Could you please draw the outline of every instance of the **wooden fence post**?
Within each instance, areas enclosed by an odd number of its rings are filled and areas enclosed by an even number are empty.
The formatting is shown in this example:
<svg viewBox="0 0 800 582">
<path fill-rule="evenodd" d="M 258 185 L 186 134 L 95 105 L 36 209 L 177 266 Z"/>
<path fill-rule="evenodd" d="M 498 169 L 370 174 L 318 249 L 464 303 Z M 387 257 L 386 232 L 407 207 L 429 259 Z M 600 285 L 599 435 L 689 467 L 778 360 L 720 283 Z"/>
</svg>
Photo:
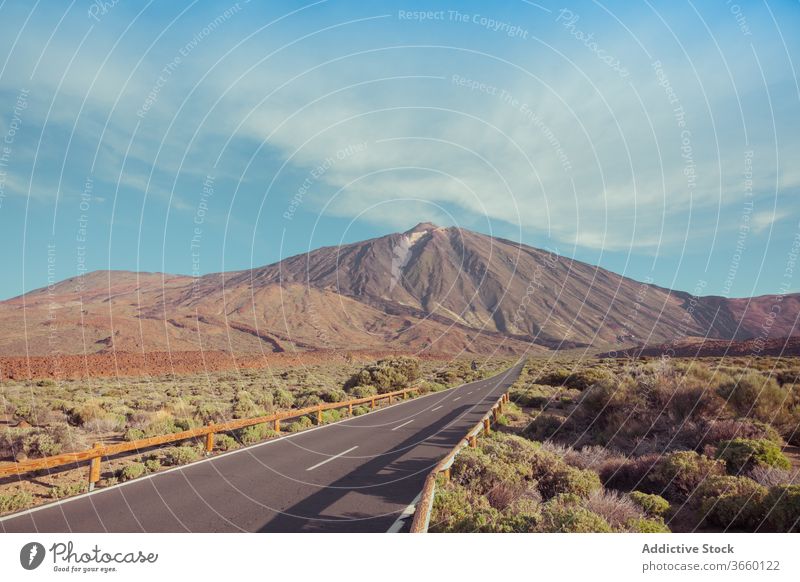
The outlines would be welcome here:
<svg viewBox="0 0 800 582">
<path fill-rule="evenodd" d="M 448 482 L 450 481 L 451 473 L 449 466 L 448 468 L 441 472 L 443 476 L 445 481 Z"/>
<path fill-rule="evenodd" d="M 472 448 L 476 448 L 477 446 L 477 439 L 476 435 L 471 435 L 469 438 L 469 447 Z"/>
<path fill-rule="evenodd" d="M 276 419 L 274 422 L 274 427 L 273 427 L 275 432 L 280 433 L 281 431 L 280 419 Z"/>
<path fill-rule="evenodd" d="M 393 395 L 389 394 L 388 399 L 388 404 L 392 404 L 392 396 Z"/>
<path fill-rule="evenodd" d="M 486 417 L 483 421 L 484 434 L 489 436 L 490 432 L 490 420 Z"/>
<path fill-rule="evenodd" d="M 94 457 L 90 460 L 89 477 L 89 491 L 93 491 L 96 483 L 100 480 L 101 468 L 101 456 L 96 456 L 98 457 Z M 94 443 L 92 448 L 97 449 L 102 447 L 102 443 Z"/>
<path fill-rule="evenodd" d="M 322 411 L 320 407 L 317 412 L 317 425 L 321 425 L 322 423 Z"/>
<path fill-rule="evenodd" d="M 353 416 L 353 406 L 351 402 L 348 406 L 348 412 L 350 416 Z"/>
<path fill-rule="evenodd" d="M 373 397 L 371 400 L 371 408 L 374 409 L 376 405 L 376 399 Z"/>
<path fill-rule="evenodd" d="M 205 447 L 205 452 L 207 456 L 213 452 L 215 435 L 212 429 L 210 432 L 206 434 Z M 208 426 L 210 430 L 213 427 L 214 423 L 213 421 L 210 421 Z"/>
</svg>

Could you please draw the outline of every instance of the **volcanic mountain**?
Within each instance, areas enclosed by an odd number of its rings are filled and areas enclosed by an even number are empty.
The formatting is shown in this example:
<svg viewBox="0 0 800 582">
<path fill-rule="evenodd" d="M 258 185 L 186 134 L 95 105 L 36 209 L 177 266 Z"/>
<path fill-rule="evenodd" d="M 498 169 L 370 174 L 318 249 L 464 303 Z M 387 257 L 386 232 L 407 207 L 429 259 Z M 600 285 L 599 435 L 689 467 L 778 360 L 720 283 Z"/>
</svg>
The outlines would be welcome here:
<svg viewBox="0 0 800 582">
<path fill-rule="evenodd" d="M 370 349 L 456 353 L 516 353 L 585 347 L 597 351 L 697 337 L 724 340 L 747 340 L 769 332 L 770 338 L 799 335 L 795 322 L 800 306 L 800 294 L 739 299 L 700 297 L 634 281 L 603 269 L 514 242 L 465 230 L 422 223 L 410 230 L 352 244 L 322 248 L 263 267 L 200 277 L 98 270 L 0 303 L 0 355 L 78 354 L 108 351 L 141 352 L 220 350 L 237 353 Z M 778 303 L 777 318 L 769 315 Z"/>
</svg>

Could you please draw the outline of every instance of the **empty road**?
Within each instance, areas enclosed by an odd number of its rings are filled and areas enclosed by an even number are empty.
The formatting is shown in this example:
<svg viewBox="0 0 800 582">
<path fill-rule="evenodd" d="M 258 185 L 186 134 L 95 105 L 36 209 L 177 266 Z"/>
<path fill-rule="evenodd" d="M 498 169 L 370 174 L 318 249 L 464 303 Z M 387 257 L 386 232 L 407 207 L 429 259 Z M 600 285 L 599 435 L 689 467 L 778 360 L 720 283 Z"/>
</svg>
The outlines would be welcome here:
<svg viewBox="0 0 800 582">
<path fill-rule="evenodd" d="M 245 448 L 192 464 L 0 519 L 0 532 L 385 532 L 392 528 L 418 495 L 428 472 L 466 433 L 518 377 L 523 365 L 522 361 L 497 376 L 414 399 L 364 415 Z"/>
</svg>

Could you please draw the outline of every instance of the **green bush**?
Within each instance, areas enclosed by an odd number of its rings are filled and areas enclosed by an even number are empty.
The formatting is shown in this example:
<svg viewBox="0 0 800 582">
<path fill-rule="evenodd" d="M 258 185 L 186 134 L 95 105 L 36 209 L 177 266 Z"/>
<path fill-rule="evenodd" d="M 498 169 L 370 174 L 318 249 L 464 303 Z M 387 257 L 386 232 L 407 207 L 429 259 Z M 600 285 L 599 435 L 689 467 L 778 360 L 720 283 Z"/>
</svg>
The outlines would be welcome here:
<svg viewBox="0 0 800 582">
<path fill-rule="evenodd" d="M 698 487 L 697 494 L 701 502 L 701 511 L 707 522 L 725 529 L 729 528 L 744 529 L 748 531 L 753 531 L 763 519 L 764 509 L 763 501 L 769 490 L 749 478 L 724 475 L 710 477 Z"/>
<path fill-rule="evenodd" d="M 454 484 L 441 487 L 437 487 L 437 493 L 434 499 L 429 529 L 432 532 L 460 532 L 464 533 L 473 532 L 490 531 L 499 513 L 490 506 L 486 498 L 476 494 L 465 488 Z"/>
<path fill-rule="evenodd" d="M 692 451 L 680 451 L 664 455 L 655 465 L 649 476 L 651 483 L 663 492 L 668 499 L 685 499 L 705 480 L 711 476 L 724 474 L 726 465 L 721 461 L 712 459 Z"/>
<path fill-rule="evenodd" d="M 82 494 L 88 491 L 88 484 L 84 482 L 75 483 L 55 486 L 49 490 L 48 494 L 53 499 L 61 499 Z"/>
<path fill-rule="evenodd" d="M 162 468 L 160 460 L 156 458 L 152 458 L 145 461 L 145 467 L 147 472 L 151 473 L 156 472 Z"/>
<path fill-rule="evenodd" d="M 607 533 L 612 532 L 612 528 L 604 518 L 584 508 L 577 505 L 564 504 L 560 502 L 549 502 L 544 505 L 542 516 L 542 521 L 538 531 L 549 533 Z"/>
<path fill-rule="evenodd" d="M 792 468 L 789 460 L 782 452 L 780 447 L 772 441 L 740 438 L 727 441 L 721 441 L 718 445 L 717 458 L 725 461 L 729 472 L 733 474 L 738 474 L 759 465 L 787 469 Z"/>
<path fill-rule="evenodd" d="M 214 445 L 215 449 L 222 451 L 227 451 L 232 450 L 238 448 L 239 444 L 234 438 L 226 434 L 216 434 L 214 437 Z"/>
<path fill-rule="evenodd" d="M 269 424 L 263 423 L 261 424 L 253 425 L 240 430 L 238 433 L 238 438 L 241 443 L 245 445 L 250 445 L 270 438 L 274 438 L 278 436 L 278 434 Z"/>
<path fill-rule="evenodd" d="M 0 514 L 18 511 L 29 507 L 33 502 L 33 498 L 32 494 L 26 491 L 17 489 L 9 493 L 0 493 Z"/>
<path fill-rule="evenodd" d="M 593 471 L 580 469 L 561 463 L 538 477 L 538 489 L 544 499 L 549 499 L 557 495 L 566 493 L 576 495 L 582 498 L 588 498 L 591 493 L 601 489 L 602 485 L 598 474 Z"/>
<path fill-rule="evenodd" d="M 664 522 L 662 518 L 657 517 L 655 518 L 636 518 L 629 520 L 626 524 L 627 531 L 634 533 L 671 533 L 670 529 Z"/>
<path fill-rule="evenodd" d="M 146 465 L 141 462 L 133 462 L 128 464 L 118 471 L 117 477 L 122 482 L 123 482 L 138 478 L 146 474 L 147 470 Z"/>
<path fill-rule="evenodd" d="M 322 412 L 322 423 L 326 424 L 339 421 L 342 417 L 341 411 L 334 409 L 326 411 Z"/>
<path fill-rule="evenodd" d="M 541 413 L 530 423 L 525 432 L 526 435 L 535 440 L 549 440 L 565 430 L 569 426 L 569 422 L 567 418 L 563 416 L 549 413 Z"/>
<path fill-rule="evenodd" d="M 524 388 L 516 388 L 512 390 L 509 396 L 511 401 L 525 407 L 542 408 L 546 406 L 553 398 L 557 391 L 557 389 L 544 385 L 534 385 Z"/>
<path fill-rule="evenodd" d="M 671 506 L 668 501 L 659 495 L 653 494 L 649 494 L 638 491 L 632 491 L 629 495 L 632 501 L 646 513 L 649 517 L 659 517 L 665 515 Z"/>
<path fill-rule="evenodd" d="M 763 502 L 766 516 L 764 526 L 769 531 L 777 532 L 796 533 L 800 532 L 800 485 L 781 485 L 770 488 L 768 493 Z"/>
<path fill-rule="evenodd" d="M 522 533 L 535 532 L 542 521 L 542 505 L 534 499 L 523 497 L 514 501 L 504 509 L 495 522 L 493 531 L 508 533 Z"/>
<path fill-rule="evenodd" d="M 145 431 L 143 429 L 135 428 L 128 428 L 125 432 L 123 438 L 127 441 L 133 441 L 143 439 L 146 437 Z"/>
<path fill-rule="evenodd" d="M 201 453 L 197 448 L 189 446 L 178 446 L 164 449 L 163 454 L 163 464 L 167 466 L 172 466 L 183 465 L 197 460 L 201 457 Z"/>
<path fill-rule="evenodd" d="M 313 423 L 310 417 L 306 416 L 300 418 L 296 421 L 287 425 L 286 430 L 287 432 L 292 433 L 298 432 L 312 427 Z"/>
<path fill-rule="evenodd" d="M 398 357 L 386 358 L 368 366 L 352 376 L 345 384 L 345 390 L 351 391 L 359 386 L 371 386 L 376 388 L 380 394 L 404 388 L 419 378 L 419 359 L 403 356 Z"/>
<path fill-rule="evenodd" d="M 369 413 L 371 409 L 367 406 L 355 406 L 353 409 L 353 416 L 358 416 Z"/>
<path fill-rule="evenodd" d="M 752 417 L 767 423 L 772 422 L 778 412 L 786 406 L 787 392 L 783 390 L 773 378 L 767 378 L 756 371 L 750 371 L 721 385 L 718 390 L 721 396 L 727 399 L 730 404 L 739 416 Z"/>
</svg>

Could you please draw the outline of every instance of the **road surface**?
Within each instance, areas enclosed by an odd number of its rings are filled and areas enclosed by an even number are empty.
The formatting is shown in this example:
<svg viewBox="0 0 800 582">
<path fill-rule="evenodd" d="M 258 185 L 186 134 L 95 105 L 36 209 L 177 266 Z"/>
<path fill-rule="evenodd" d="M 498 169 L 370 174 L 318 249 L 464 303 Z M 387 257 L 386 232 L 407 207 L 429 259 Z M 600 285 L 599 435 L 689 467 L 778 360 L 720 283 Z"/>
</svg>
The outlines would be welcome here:
<svg viewBox="0 0 800 582">
<path fill-rule="evenodd" d="M 522 361 L 497 376 L 396 404 L 364 415 L 245 448 L 182 467 L 0 519 L 0 532 L 383 532 L 397 530 L 419 492 L 429 471 L 468 431 L 518 377 L 523 365 Z"/>
</svg>

